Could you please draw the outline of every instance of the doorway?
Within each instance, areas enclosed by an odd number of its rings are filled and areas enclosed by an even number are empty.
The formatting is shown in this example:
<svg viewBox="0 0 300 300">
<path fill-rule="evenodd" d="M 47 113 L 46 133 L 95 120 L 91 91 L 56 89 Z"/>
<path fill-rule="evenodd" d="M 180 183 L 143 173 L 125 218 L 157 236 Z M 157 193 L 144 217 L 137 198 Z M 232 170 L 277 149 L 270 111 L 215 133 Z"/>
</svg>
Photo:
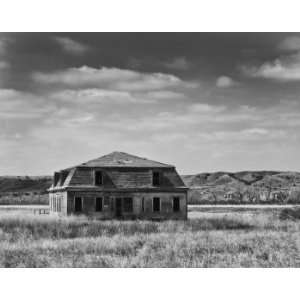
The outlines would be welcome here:
<svg viewBox="0 0 300 300">
<path fill-rule="evenodd" d="M 122 198 L 116 198 L 116 217 L 121 217 L 122 215 Z"/>
<path fill-rule="evenodd" d="M 75 206 L 74 204 L 75 208 L 75 212 L 81 212 L 82 210 L 82 198 L 80 197 L 75 197 Z"/>
</svg>

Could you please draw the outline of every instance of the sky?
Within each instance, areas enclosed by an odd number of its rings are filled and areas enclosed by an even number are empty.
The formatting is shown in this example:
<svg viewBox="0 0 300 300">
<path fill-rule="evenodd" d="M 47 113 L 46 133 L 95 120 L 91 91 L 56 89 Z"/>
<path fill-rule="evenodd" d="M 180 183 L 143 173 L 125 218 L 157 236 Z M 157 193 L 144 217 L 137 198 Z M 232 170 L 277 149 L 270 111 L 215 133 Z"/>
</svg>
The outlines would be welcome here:
<svg viewBox="0 0 300 300">
<path fill-rule="evenodd" d="M 9 33 L 1 33 L 0 38 L 0 175 L 46 175 L 58 170 L 90 160 L 114 151 L 120 151 L 175 165 L 180 174 L 190 174 L 217 171 L 264 170 L 300 171 L 300 34 L 292 33 Z"/>
</svg>

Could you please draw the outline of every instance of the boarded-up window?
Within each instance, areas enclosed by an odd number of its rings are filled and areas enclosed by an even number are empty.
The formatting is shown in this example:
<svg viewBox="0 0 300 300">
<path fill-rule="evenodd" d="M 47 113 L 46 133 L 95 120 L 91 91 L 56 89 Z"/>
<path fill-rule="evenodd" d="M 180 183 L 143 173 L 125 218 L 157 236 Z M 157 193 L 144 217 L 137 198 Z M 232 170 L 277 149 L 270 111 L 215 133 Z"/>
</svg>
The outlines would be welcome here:
<svg viewBox="0 0 300 300">
<path fill-rule="evenodd" d="M 153 174 L 152 180 L 153 186 L 159 186 L 160 184 L 160 173 L 158 172 L 153 172 L 152 176 Z"/>
<path fill-rule="evenodd" d="M 173 211 L 175 212 L 179 212 L 180 210 L 180 198 L 178 197 L 174 197 L 173 200 Z"/>
<path fill-rule="evenodd" d="M 103 175 L 102 171 L 96 171 L 95 174 L 95 185 L 102 185 L 103 183 Z"/>
<path fill-rule="evenodd" d="M 160 198 L 156 197 L 154 197 L 153 200 L 153 212 L 159 212 L 160 210 Z"/>
<path fill-rule="evenodd" d="M 81 212 L 82 210 L 82 198 L 80 197 L 75 197 L 75 212 Z"/>
<path fill-rule="evenodd" d="M 124 198 L 123 201 L 123 206 L 124 212 L 132 212 L 133 210 L 133 199 L 131 198 Z"/>
<path fill-rule="evenodd" d="M 97 212 L 101 212 L 103 207 L 102 202 L 103 204 L 102 200 L 103 201 L 102 197 L 97 197 L 96 200 L 95 209 Z"/>
</svg>

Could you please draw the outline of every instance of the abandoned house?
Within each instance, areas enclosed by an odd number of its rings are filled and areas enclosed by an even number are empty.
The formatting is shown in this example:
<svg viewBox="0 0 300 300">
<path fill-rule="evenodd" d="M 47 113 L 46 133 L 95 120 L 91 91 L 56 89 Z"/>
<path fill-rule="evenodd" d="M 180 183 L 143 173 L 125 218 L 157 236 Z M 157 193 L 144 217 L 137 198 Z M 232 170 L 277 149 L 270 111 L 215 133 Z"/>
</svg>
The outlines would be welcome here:
<svg viewBox="0 0 300 300">
<path fill-rule="evenodd" d="M 163 219 L 187 219 L 187 197 L 188 189 L 184 184 L 181 178 L 178 174 L 174 166 L 161 163 L 121 152 L 114 152 L 109 154 L 76 166 L 59 171 L 54 173 L 53 184 L 48 190 L 50 203 L 50 213 L 60 215 L 84 214 L 103 219 L 120 218 Z"/>
</svg>

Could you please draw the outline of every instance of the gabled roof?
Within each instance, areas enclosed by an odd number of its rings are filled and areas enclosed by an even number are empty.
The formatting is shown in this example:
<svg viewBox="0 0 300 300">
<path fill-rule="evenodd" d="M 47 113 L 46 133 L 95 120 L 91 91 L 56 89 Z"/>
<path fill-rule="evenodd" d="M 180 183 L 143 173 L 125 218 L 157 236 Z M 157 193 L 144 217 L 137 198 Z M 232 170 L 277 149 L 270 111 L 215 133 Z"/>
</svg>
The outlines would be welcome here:
<svg viewBox="0 0 300 300">
<path fill-rule="evenodd" d="M 105 155 L 70 168 L 66 169 L 67 170 L 77 167 L 118 167 L 149 168 L 174 168 L 174 166 L 172 165 L 162 163 L 143 158 L 126 153 L 122 152 L 112 152 L 112 153 Z"/>
</svg>

